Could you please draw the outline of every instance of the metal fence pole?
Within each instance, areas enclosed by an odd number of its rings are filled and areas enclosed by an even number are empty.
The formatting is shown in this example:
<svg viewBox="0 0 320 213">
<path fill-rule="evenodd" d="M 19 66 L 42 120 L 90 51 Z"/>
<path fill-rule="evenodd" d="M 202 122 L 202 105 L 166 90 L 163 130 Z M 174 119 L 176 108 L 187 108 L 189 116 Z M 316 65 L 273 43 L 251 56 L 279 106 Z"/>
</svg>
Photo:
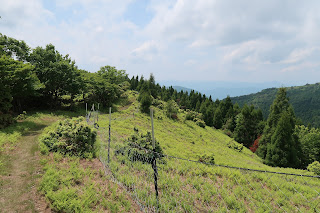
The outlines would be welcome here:
<svg viewBox="0 0 320 213">
<path fill-rule="evenodd" d="M 151 119 L 152 133 L 152 140 L 153 150 L 153 154 L 152 167 L 154 171 L 154 182 L 156 195 L 157 203 L 157 208 L 159 207 L 158 190 L 158 176 L 156 160 L 156 155 L 155 150 L 156 152 L 155 145 L 154 131 L 153 116 L 153 110 L 151 107 L 150 112 Z"/>
<path fill-rule="evenodd" d="M 111 134 L 111 106 L 109 109 L 109 133 L 108 148 L 108 164 L 110 161 L 110 148 Z"/>
<path fill-rule="evenodd" d="M 99 116 L 99 106 L 100 104 L 98 102 L 97 113 L 97 122 L 98 124 Z"/>
</svg>

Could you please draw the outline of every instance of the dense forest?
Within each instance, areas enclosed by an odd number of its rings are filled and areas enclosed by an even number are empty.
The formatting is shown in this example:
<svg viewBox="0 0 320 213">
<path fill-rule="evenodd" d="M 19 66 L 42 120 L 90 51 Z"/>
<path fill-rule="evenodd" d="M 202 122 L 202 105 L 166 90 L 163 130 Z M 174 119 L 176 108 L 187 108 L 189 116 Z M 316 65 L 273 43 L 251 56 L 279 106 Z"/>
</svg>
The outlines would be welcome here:
<svg viewBox="0 0 320 213">
<path fill-rule="evenodd" d="M 96 72 L 92 73 L 78 68 L 69 55 L 63 55 L 57 51 L 54 45 L 49 44 L 44 47 L 31 48 L 24 42 L 0 34 L 0 129 L 16 121 L 14 117 L 24 111 L 50 109 L 50 110 L 63 109 L 76 111 L 85 107 L 85 103 L 98 103 L 104 107 L 110 107 L 121 99 L 125 99 L 125 91 L 131 89 L 139 92 L 140 110 L 147 114 L 151 106 L 159 106 L 166 110 L 167 116 L 174 120 L 178 118 L 176 114 L 180 109 L 187 112 L 186 120 L 191 120 L 201 127 L 207 126 L 219 129 L 229 136 L 258 154 L 268 165 L 285 167 L 304 168 L 311 162 L 320 160 L 320 133 L 318 129 L 299 126 L 299 120 L 295 117 L 295 110 L 299 118 L 302 109 L 306 109 L 305 114 L 310 113 L 308 119 L 317 120 L 315 105 L 320 101 L 319 97 L 314 97 L 320 85 L 310 85 L 305 87 L 289 88 L 287 98 L 287 90 L 283 88 L 278 91 L 275 89 L 263 90 L 263 96 L 244 96 L 248 99 L 226 97 L 224 100 L 212 100 L 212 98 L 198 92 L 178 91 L 171 87 L 159 86 L 152 73 L 148 80 L 141 76 L 133 76 L 129 78 L 127 72 L 111 66 L 103 66 Z M 270 112 L 267 120 L 262 116 L 270 106 Z M 259 109 L 259 103 L 265 103 Z M 296 96 L 295 90 L 300 91 Z"/>
<path fill-rule="evenodd" d="M 320 101 L 320 82 L 315 84 L 308 84 L 303 86 L 299 86 L 291 87 L 286 88 L 289 100 L 293 107 L 297 117 L 302 120 L 303 124 L 308 125 L 315 127 L 320 127 L 320 107 L 319 109 Z M 252 104 L 256 107 L 260 107 L 266 119 L 269 113 L 269 109 L 272 103 L 276 96 L 278 88 L 269 88 L 255 94 L 246 95 L 237 97 L 231 97 L 233 103 L 238 103 L 241 107 L 245 104 Z"/>
</svg>

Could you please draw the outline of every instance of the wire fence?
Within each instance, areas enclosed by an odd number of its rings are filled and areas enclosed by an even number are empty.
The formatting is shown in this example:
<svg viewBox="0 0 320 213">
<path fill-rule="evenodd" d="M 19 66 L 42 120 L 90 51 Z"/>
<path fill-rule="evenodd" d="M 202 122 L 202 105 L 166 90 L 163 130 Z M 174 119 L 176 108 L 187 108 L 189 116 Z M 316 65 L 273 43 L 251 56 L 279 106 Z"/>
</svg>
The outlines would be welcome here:
<svg viewBox="0 0 320 213">
<path fill-rule="evenodd" d="M 210 159 L 198 161 L 171 156 L 156 151 L 155 147 L 151 148 L 129 140 L 121 141 L 115 140 L 110 143 L 104 143 L 99 155 L 101 161 L 105 167 L 106 175 L 129 192 L 144 212 L 320 212 L 320 176 L 298 174 L 268 171 L 214 164 Z M 109 127 L 109 132 L 105 129 L 98 128 L 98 134 L 104 142 L 110 141 L 111 121 Z M 88 123 L 92 125 L 97 121 L 98 113 L 93 111 L 87 118 Z M 134 119 L 134 114 L 120 119 Z"/>
</svg>

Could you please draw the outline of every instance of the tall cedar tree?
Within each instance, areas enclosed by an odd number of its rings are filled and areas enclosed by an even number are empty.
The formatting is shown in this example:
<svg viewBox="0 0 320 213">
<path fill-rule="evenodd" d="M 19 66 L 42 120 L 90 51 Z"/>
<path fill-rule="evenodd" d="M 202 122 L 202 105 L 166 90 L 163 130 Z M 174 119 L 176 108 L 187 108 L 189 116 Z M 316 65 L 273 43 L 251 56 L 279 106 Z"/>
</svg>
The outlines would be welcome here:
<svg viewBox="0 0 320 213">
<path fill-rule="evenodd" d="M 301 147 L 300 143 L 297 138 L 293 134 L 296 122 L 297 122 L 294 113 L 292 106 L 291 106 L 287 97 L 285 88 L 280 88 L 277 94 L 276 98 L 270 108 L 270 113 L 265 127 L 263 133 L 259 146 L 257 153 L 261 158 L 265 159 L 265 163 L 273 166 L 292 167 L 300 167 L 301 165 L 300 158 L 301 160 Z"/>
</svg>

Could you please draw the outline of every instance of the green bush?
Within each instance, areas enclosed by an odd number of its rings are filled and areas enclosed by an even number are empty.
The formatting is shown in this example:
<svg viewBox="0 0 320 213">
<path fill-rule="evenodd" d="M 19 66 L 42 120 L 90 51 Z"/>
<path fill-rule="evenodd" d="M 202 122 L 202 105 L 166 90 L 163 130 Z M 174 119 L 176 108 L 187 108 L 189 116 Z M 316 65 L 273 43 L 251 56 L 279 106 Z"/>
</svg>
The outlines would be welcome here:
<svg viewBox="0 0 320 213">
<path fill-rule="evenodd" d="M 314 161 L 314 162 L 308 165 L 307 169 L 312 172 L 315 173 L 315 174 L 320 176 L 320 163 L 318 161 Z"/>
<path fill-rule="evenodd" d="M 194 121 L 196 124 L 197 125 L 203 128 L 205 128 L 206 124 L 205 123 L 202 119 L 195 118 Z"/>
<path fill-rule="evenodd" d="M 43 135 L 40 139 L 40 149 L 43 154 L 47 154 L 48 151 L 55 152 L 59 152 L 63 154 L 69 154 L 79 156 L 86 158 L 86 157 L 94 155 L 94 145 L 96 138 L 97 133 L 85 122 L 83 118 L 74 118 L 72 119 L 68 119 L 61 121 L 57 124 L 53 125 L 48 132 Z M 46 151 L 45 145 L 48 149 Z"/>
<path fill-rule="evenodd" d="M 167 116 L 169 118 L 176 120 L 178 119 L 177 115 L 179 107 L 178 106 L 176 102 L 172 100 L 171 100 L 167 102 L 165 106 L 166 117 Z"/>
<path fill-rule="evenodd" d="M 159 144 L 160 143 L 155 140 L 155 154 L 151 151 L 153 150 L 152 141 L 152 137 L 150 132 L 147 132 L 147 134 L 140 134 L 139 136 L 138 130 L 135 130 L 135 134 L 134 134 L 129 138 L 125 141 L 125 145 L 117 148 L 115 152 L 115 155 L 119 155 L 119 154 L 128 156 L 129 160 L 132 161 L 140 161 L 148 163 L 151 163 L 153 158 L 154 157 L 158 159 L 162 159 L 163 157 L 163 151 Z"/>
<path fill-rule="evenodd" d="M 205 155 L 198 156 L 198 161 L 205 163 L 214 164 L 215 164 L 214 155 L 214 154 L 209 155 L 203 154 Z"/>
<path fill-rule="evenodd" d="M 239 152 L 241 152 L 243 149 L 243 145 L 241 144 L 239 144 L 233 141 L 229 141 L 231 142 L 228 142 L 227 146 L 229 146 L 227 147 L 235 150 Z"/>
<path fill-rule="evenodd" d="M 197 122 L 195 121 L 202 118 L 202 114 L 194 111 L 190 111 L 188 108 L 186 111 L 186 118 L 184 119 L 189 120 L 191 120 L 195 122 Z"/>
</svg>

